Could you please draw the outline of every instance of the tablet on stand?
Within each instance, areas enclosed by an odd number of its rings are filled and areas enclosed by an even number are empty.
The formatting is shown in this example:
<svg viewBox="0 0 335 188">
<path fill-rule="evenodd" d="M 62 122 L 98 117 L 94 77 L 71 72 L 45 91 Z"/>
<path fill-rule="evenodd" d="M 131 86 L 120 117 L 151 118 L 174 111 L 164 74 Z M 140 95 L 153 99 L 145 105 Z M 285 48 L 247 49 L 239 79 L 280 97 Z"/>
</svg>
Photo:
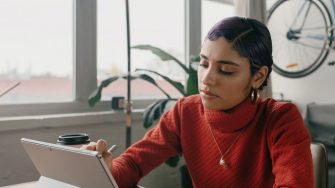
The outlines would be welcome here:
<svg viewBox="0 0 335 188">
<path fill-rule="evenodd" d="M 24 148 L 37 169 L 41 176 L 38 182 L 38 187 L 59 188 L 91 188 L 95 187 L 104 188 L 119 188 L 110 172 L 101 155 L 95 151 L 81 150 L 77 148 L 61 145 L 44 142 L 25 138 L 22 138 L 21 141 Z"/>
</svg>

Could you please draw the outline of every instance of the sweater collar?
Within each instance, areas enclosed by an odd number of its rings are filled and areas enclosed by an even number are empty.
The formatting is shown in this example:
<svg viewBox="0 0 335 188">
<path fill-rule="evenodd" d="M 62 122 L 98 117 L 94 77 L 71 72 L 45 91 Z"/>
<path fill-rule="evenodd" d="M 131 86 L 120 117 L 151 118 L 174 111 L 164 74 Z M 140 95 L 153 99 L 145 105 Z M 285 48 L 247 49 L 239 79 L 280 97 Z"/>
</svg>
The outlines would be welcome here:
<svg viewBox="0 0 335 188">
<path fill-rule="evenodd" d="M 206 120 L 212 127 L 220 130 L 223 132 L 234 132 L 239 130 L 248 125 L 251 121 L 255 115 L 258 104 L 259 99 L 253 104 L 251 101 L 249 97 L 247 97 L 244 101 L 236 106 L 232 109 L 227 112 L 223 111 L 204 108 L 204 112 Z"/>
</svg>

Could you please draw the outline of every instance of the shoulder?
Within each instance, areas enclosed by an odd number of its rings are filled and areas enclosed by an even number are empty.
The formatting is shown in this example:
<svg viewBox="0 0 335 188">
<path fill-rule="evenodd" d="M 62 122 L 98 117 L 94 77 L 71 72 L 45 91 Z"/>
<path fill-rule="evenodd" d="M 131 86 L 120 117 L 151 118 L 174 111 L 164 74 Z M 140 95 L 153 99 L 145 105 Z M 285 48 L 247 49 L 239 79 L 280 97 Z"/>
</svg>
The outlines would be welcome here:
<svg viewBox="0 0 335 188">
<path fill-rule="evenodd" d="M 178 99 L 173 108 L 168 111 L 172 112 L 176 114 L 176 113 L 180 115 L 183 114 L 185 115 L 189 113 L 193 113 L 196 111 L 198 113 L 203 111 L 203 108 L 200 96 L 198 95 L 191 95 L 193 96 L 189 96 Z"/>
<path fill-rule="evenodd" d="M 270 134 L 270 135 L 274 133 L 274 132 L 279 133 L 290 131 L 296 132 L 305 131 L 304 122 L 301 114 L 296 105 L 292 103 L 288 102 L 283 102 L 275 100 L 275 99 L 268 98 L 266 99 L 262 99 L 260 103 L 263 110 L 263 118 L 266 119 L 266 127 Z"/>
<path fill-rule="evenodd" d="M 193 95 L 191 96 L 183 97 L 177 100 L 175 104 L 168 110 L 167 109 L 168 114 L 179 114 L 191 111 L 197 109 L 201 109 L 199 110 L 203 111 L 201 99 L 199 95 Z"/>
<path fill-rule="evenodd" d="M 201 100 L 200 95 L 196 94 L 197 95 L 193 95 L 186 97 L 184 97 L 179 100 L 181 104 L 186 105 L 202 105 L 202 104 Z"/>
<path fill-rule="evenodd" d="M 181 111 L 191 111 L 198 110 L 203 111 L 203 107 L 202 102 L 200 96 L 201 95 L 195 94 L 197 95 L 193 95 L 186 97 L 181 98 L 178 102 L 179 103 L 179 107 Z"/>
<path fill-rule="evenodd" d="M 270 98 L 265 98 L 267 99 L 260 99 L 260 103 L 261 109 L 263 109 L 267 115 L 267 116 L 272 117 L 284 116 L 287 115 L 292 116 L 296 118 L 301 116 L 300 112 L 296 105 L 290 102 L 286 102 L 278 101 L 274 99 Z"/>
<path fill-rule="evenodd" d="M 294 144 L 299 143 L 305 140 L 309 140 L 309 135 L 307 130 L 304 125 L 304 121 L 300 112 L 295 104 L 288 102 L 283 102 L 267 98 L 269 99 L 262 99 L 261 105 L 265 111 L 267 121 L 266 124 L 268 135 L 270 145 L 281 140 L 286 143 L 282 145 L 289 144 Z"/>
</svg>

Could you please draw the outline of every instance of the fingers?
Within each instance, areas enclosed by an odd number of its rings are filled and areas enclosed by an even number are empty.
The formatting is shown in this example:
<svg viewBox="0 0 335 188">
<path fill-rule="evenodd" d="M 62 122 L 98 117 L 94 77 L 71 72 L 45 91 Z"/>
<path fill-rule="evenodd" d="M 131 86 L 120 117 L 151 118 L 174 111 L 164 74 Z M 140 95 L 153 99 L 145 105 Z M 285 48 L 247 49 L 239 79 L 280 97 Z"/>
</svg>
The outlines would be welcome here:
<svg viewBox="0 0 335 188">
<path fill-rule="evenodd" d="M 96 142 L 91 142 L 88 144 L 87 145 L 83 145 L 80 149 L 88 150 L 97 151 L 101 154 L 105 161 L 107 165 L 110 169 L 112 168 L 112 164 L 113 158 L 111 153 L 107 151 L 108 149 L 108 145 L 107 141 L 103 139 L 100 139 Z"/>
<path fill-rule="evenodd" d="M 79 149 L 88 150 L 96 151 L 96 147 L 97 143 L 95 142 L 90 142 L 89 144 L 81 146 L 81 148 Z"/>
<path fill-rule="evenodd" d="M 96 147 L 96 151 L 97 151 L 101 154 L 105 153 L 106 151 L 107 153 L 107 145 L 108 147 L 107 141 L 103 139 L 99 139 L 97 142 Z"/>
<path fill-rule="evenodd" d="M 83 145 L 80 149 L 88 150 L 97 151 L 101 154 L 105 153 L 106 151 L 107 153 L 107 148 L 108 146 L 107 141 L 103 139 L 100 139 L 96 142 L 91 142 L 87 145 Z"/>
</svg>

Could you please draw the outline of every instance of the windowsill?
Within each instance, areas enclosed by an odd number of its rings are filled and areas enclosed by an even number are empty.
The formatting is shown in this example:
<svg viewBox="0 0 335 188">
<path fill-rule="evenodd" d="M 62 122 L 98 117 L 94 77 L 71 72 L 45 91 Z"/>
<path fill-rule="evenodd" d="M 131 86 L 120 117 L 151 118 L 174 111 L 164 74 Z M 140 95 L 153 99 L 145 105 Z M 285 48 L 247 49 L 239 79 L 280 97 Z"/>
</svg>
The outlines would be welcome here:
<svg viewBox="0 0 335 188">
<path fill-rule="evenodd" d="M 49 116 L 49 114 L 54 115 L 68 114 L 87 113 L 96 113 L 101 112 L 110 111 L 111 109 L 110 101 L 101 101 L 97 103 L 95 107 L 91 108 L 86 101 L 74 101 L 70 102 L 46 103 L 26 104 L 1 104 L 0 119 L 10 117 L 8 118 L 17 117 L 21 118 L 27 116 Z M 144 109 L 152 103 L 160 99 L 133 99 L 132 109 L 138 110 Z"/>
<path fill-rule="evenodd" d="M 98 112 L 94 112 L 72 113 L 63 114 L 41 115 L 24 116 L 6 117 L 0 117 L 0 131 L 6 131 L 23 130 L 35 128 L 48 127 L 56 127 L 69 126 L 86 125 L 95 124 L 105 122 L 113 123 L 125 121 L 125 115 L 126 115 L 124 111 L 100 111 Z M 142 109 L 133 110 L 132 117 L 133 120 L 141 120 L 141 115 L 144 110 Z"/>
</svg>

